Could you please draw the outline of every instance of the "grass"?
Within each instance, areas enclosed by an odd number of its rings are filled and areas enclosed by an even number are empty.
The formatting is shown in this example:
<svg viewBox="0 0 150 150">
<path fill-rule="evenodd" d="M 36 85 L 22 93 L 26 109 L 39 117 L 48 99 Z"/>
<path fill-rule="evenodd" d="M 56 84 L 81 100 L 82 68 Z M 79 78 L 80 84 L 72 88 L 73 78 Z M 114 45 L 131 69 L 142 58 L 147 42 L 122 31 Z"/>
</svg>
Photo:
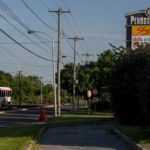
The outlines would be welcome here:
<svg viewBox="0 0 150 150">
<path fill-rule="evenodd" d="M 34 139 L 34 138 L 37 134 L 40 129 L 41 129 L 43 125 L 32 125 L 30 126 L 13 127 L 7 128 L 0 128 L 0 150 L 22 150 L 25 146 L 26 144 L 33 143 Z M 88 119 L 88 120 L 92 119 L 111 118 L 113 117 L 113 113 L 109 112 L 91 112 L 88 116 L 88 110 L 86 109 L 81 109 L 79 110 L 69 114 L 63 114 L 62 116 L 58 117 L 51 117 L 50 116 L 49 121 L 54 121 L 71 120 L 81 120 Z M 36 143 L 33 147 L 34 150 L 36 149 Z"/>
<path fill-rule="evenodd" d="M 141 144 L 141 145 L 149 150 L 150 150 L 150 128 L 143 128 L 139 126 L 132 126 L 122 125 L 118 125 L 117 128 L 119 130 L 126 135 L 136 142 L 136 143 Z"/>
<path fill-rule="evenodd" d="M 22 150 L 26 144 L 33 142 L 33 140 L 36 135 L 41 128 L 43 126 L 39 125 L 33 125 L 31 126 L 16 127 L 4 128 L 0 128 L 0 150 Z"/>
<path fill-rule="evenodd" d="M 86 109 L 80 109 L 78 110 L 77 110 L 71 113 L 66 114 L 62 114 L 60 117 L 53 117 L 53 116 L 49 118 L 49 121 L 53 121 L 66 120 L 82 120 L 86 119 L 84 120 L 89 119 L 87 120 L 92 119 L 104 119 L 111 118 L 113 117 L 113 113 L 109 111 L 99 112 L 90 112 L 90 114 L 88 114 L 88 110 Z"/>
</svg>

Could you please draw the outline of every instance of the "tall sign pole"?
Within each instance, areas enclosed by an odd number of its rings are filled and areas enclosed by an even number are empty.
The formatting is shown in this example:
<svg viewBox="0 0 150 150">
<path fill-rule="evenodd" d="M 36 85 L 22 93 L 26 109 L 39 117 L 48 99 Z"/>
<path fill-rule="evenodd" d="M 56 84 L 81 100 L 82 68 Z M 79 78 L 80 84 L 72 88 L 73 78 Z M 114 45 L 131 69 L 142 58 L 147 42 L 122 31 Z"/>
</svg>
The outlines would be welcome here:
<svg viewBox="0 0 150 150">
<path fill-rule="evenodd" d="M 62 43 L 61 39 L 62 35 L 61 22 L 61 15 L 64 13 L 70 13 L 70 11 L 65 11 L 61 9 L 63 8 L 59 8 L 57 11 L 49 10 L 49 12 L 53 12 L 57 13 L 58 17 L 58 49 L 57 64 L 57 94 L 56 92 L 57 96 L 56 95 L 57 99 L 57 112 L 59 117 L 61 114 L 61 98 L 60 93 L 61 89 L 60 84 L 61 86 L 60 79 L 61 77 L 60 72 L 61 56 Z"/>
<path fill-rule="evenodd" d="M 83 38 L 80 38 L 76 36 L 76 37 L 71 38 L 67 38 L 70 39 L 74 40 L 74 56 L 73 69 L 73 100 L 72 98 L 73 111 L 75 108 L 75 100 L 76 90 L 75 92 L 76 86 L 76 44 L 78 40 L 83 40 Z"/>
</svg>

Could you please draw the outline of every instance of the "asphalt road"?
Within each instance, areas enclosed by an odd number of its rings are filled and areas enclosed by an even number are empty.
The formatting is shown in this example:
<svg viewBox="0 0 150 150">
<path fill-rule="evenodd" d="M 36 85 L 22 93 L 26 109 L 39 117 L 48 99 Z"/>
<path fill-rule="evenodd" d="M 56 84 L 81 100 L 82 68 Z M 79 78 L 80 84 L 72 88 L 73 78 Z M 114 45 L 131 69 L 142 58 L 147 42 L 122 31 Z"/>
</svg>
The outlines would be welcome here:
<svg viewBox="0 0 150 150">
<path fill-rule="evenodd" d="M 36 124 L 40 124 L 44 122 L 39 122 L 40 110 L 40 108 L 38 107 L 31 108 L 27 107 L 29 108 L 23 108 L 8 110 L 0 110 L 0 127 L 7 127 L 18 126 L 25 125 Z M 46 117 L 48 117 L 54 115 L 54 107 L 52 106 L 46 106 L 48 107 L 44 107 L 44 109 L 46 112 Z M 64 105 L 66 106 L 62 106 L 62 113 L 68 113 L 68 112 L 71 108 L 71 106 L 69 105 Z"/>
<path fill-rule="evenodd" d="M 21 109 L 14 109 L 7 111 L 9 110 L 5 111 L 0 111 L 0 127 L 6 127 L 19 126 L 24 125 L 35 124 L 42 123 L 40 122 L 39 121 L 40 109 L 38 108 L 25 108 Z M 47 110 L 47 118 L 48 116 L 48 115 L 52 115 L 52 110 L 48 109 Z"/>
<path fill-rule="evenodd" d="M 111 134 L 110 130 L 109 129 L 113 126 L 109 125 L 89 125 L 87 126 L 65 127 L 53 128 L 48 129 L 44 136 L 41 139 L 39 143 L 39 150 L 130 150 L 128 146 L 119 138 L 115 135 Z"/>
</svg>

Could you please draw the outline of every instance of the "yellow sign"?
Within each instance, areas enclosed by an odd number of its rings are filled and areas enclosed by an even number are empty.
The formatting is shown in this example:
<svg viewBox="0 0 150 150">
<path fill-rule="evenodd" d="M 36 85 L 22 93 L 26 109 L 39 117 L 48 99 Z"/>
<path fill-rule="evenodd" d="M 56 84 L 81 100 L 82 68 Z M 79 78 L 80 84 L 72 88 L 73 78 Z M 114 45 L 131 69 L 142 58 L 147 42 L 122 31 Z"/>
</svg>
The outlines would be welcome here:
<svg viewBox="0 0 150 150">
<path fill-rule="evenodd" d="M 150 26 L 132 26 L 132 36 L 150 36 Z"/>
<path fill-rule="evenodd" d="M 91 90 L 87 90 L 87 95 L 89 99 L 92 95 L 92 91 Z"/>
</svg>

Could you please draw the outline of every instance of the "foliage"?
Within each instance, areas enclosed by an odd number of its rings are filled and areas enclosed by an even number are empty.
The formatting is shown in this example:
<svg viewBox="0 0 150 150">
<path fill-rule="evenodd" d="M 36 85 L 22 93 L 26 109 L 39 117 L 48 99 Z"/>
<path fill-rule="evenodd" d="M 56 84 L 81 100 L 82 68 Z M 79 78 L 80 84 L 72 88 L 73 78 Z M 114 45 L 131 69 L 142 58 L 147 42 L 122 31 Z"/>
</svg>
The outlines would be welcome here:
<svg viewBox="0 0 150 150">
<path fill-rule="evenodd" d="M 0 149 L 3 150 L 17 150 L 24 149 L 26 145 L 27 144 L 31 143 L 36 142 L 34 139 L 37 134 L 39 131 L 43 126 L 44 125 L 31 125 L 31 126 L 15 127 L 5 128 L 1 128 L 0 131 Z"/>
<path fill-rule="evenodd" d="M 93 88 L 97 89 L 98 93 L 97 97 L 100 102 L 97 102 L 97 104 L 99 108 L 101 107 L 100 103 L 107 103 L 110 107 L 110 102 L 105 102 L 105 97 L 103 97 L 103 92 L 108 92 L 108 90 L 106 91 L 107 90 L 104 91 L 103 89 L 108 89 L 110 74 L 115 66 L 118 59 L 122 57 L 122 53 L 123 55 L 125 52 L 125 48 L 121 47 L 116 47 L 111 44 L 110 43 L 111 48 L 97 55 L 97 61 L 91 61 L 81 65 L 82 64 L 78 64 L 77 69 L 77 76 L 78 84 L 76 84 L 76 95 L 83 96 L 87 101 L 87 90 L 90 89 L 92 90 Z M 73 87 L 73 64 L 68 64 L 64 66 L 64 67 L 61 71 L 61 87 L 66 90 L 69 95 L 72 95 Z M 94 101 L 91 103 L 95 103 Z M 103 104 L 102 107 L 104 106 Z"/>
<path fill-rule="evenodd" d="M 42 83 L 43 90 L 43 102 L 46 103 L 53 103 L 54 96 L 53 93 L 53 86 L 50 84 L 48 84 L 44 85 L 41 81 L 39 77 L 35 76 L 25 76 L 17 74 L 16 76 L 13 76 L 9 74 L 2 71 L 0 71 L 0 86 L 5 86 L 11 87 L 13 91 L 13 96 L 12 94 L 13 100 L 13 104 L 19 104 L 19 100 L 19 98 L 21 102 L 20 103 L 23 104 L 40 104 L 41 85 Z"/>
<path fill-rule="evenodd" d="M 150 85 L 150 49 L 148 48 L 140 48 L 138 49 L 132 52 L 132 50 L 123 57 L 122 58 L 118 63 L 113 73 L 112 73 L 110 85 L 111 89 L 111 97 L 114 110 L 116 115 L 120 122 L 128 123 L 149 124 L 150 122 L 150 98 L 149 100 L 150 94 L 149 95 Z"/>
<path fill-rule="evenodd" d="M 121 125 L 120 124 L 115 127 L 122 132 L 122 133 L 126 135 L 137 143 L 141 145 L 142 145 L 143 148 L 149 149 L 150 145 L 150 128 L 141 128 L 141 126 Z"/>
</svg>

